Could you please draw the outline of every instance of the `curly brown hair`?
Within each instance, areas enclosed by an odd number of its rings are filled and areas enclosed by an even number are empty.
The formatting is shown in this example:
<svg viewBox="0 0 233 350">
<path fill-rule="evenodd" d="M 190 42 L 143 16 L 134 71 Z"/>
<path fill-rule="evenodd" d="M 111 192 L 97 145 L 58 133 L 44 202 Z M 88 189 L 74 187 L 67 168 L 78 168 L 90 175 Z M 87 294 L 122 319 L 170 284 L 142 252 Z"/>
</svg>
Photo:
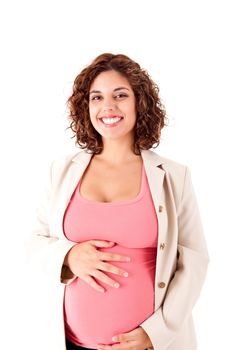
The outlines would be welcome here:
<svg viewBox="0 0 233 350">
<path fill-rule="evenodd" d="M 150 77 L 146 70 L 142 69 L 140 65 L 125 55 L 119 54 L 104 53 L 95 58 L 92 63 L 83 69 L 74 81 L 72 94 L 67 101 L 67 105 L 69 110 L 69 114 L 68 118 L 70 122 L 69 128 L 74 132 L 74 138 L 76 135 L 76 143 L 83 149 L 85 148 L 96 154 L 101 153 L 103 147 L 102 136 L 96 131 L 91 122 L 89 114 L 89 93 L 90 87 L 95 78 L 101 73 L 105 71 L 114 70 L 127 78 L 135 94 L 137 116 L 136 117 L 136 123 L 134 129 L 134 153 L 139 155 L 141 149 L 148 150 L 146 149 L 155 148 L 160 144 L 161 129 L 165 126 L 166 113 L 165 108 L 159 97 L 159 89 L 156 83 Z"/>
</svg>

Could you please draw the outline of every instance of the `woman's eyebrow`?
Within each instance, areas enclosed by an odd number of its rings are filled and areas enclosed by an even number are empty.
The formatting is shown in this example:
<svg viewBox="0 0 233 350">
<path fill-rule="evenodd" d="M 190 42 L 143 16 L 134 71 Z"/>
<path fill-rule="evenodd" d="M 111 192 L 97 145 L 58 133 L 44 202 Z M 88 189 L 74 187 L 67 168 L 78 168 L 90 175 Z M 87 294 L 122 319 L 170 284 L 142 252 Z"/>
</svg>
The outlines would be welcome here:
<svg viewBox="0 0 233 350">
<path fill-rule="evenodd" d="M 128 88 L 124 87 L 119 87 L 117 88 L 116 88 L 113 90 L 114 92 L 125 89 L 126 90 L 130 91 Z M 91 93 L 89 94 L 96 93 L 101 93 L 101 91 L 99 90 L 93 90 L 89 92 Z"/>
</svg>

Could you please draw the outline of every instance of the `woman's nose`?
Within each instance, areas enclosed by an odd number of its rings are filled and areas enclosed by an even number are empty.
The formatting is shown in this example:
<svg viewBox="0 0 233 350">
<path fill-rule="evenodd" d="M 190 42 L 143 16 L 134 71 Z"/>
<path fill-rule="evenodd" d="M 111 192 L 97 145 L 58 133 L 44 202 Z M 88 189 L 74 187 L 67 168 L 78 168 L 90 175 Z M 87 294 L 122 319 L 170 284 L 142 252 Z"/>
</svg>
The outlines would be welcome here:
<svg viewBox="0 0 233 350">
<path fill-rule="evenodd" d="M 111 106 L 106 106 L 103 108 L 103 112 L 109 112 L 110 111 L 111 112 L 115 109 Z"/>
<path fill-rule="evenodd" d="M 115 109 L 115 105 L 113 100 L 111 99 L 106 99 L 104 102 L 103 107 L 103 111 L 107 112 L 108 111 L 113 111 Z"/>
</svg>

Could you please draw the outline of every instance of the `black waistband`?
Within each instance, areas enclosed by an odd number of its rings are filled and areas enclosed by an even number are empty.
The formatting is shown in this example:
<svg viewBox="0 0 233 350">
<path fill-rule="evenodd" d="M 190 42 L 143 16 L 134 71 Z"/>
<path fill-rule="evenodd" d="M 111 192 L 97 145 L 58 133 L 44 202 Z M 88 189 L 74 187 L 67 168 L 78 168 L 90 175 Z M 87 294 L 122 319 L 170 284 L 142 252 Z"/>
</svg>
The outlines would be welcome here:
<svg viewBox="0 0 233 350">
<path fill-rule="evenodd" d="M 73 343 L 67 339 L 66 340 L 66 349 L 69 350 L 98 350 L 96 349 L 92 349 L 80 346 Z"/>
</svg>

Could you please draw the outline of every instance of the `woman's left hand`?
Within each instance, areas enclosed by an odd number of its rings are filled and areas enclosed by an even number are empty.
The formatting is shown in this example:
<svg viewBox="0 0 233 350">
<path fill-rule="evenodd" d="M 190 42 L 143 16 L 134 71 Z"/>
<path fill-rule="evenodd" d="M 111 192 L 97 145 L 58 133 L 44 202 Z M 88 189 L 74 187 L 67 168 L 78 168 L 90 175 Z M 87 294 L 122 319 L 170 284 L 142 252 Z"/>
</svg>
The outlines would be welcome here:
<svg viewBox="0 0 233 350">
<path fill-rule="evenodd" d="M 139 326 L 139 327 L 130 332 L 117 335 L 112 338 L 113 341 L 118 342 L 117 344 L 109 345 L 105 345 L 99 344 L 98 346 L 98 350 L 143 350 L 151 348 L 153 348 L 153 346 L 151 342 L 149 337 L 142 327 Z"/>
</svg>

